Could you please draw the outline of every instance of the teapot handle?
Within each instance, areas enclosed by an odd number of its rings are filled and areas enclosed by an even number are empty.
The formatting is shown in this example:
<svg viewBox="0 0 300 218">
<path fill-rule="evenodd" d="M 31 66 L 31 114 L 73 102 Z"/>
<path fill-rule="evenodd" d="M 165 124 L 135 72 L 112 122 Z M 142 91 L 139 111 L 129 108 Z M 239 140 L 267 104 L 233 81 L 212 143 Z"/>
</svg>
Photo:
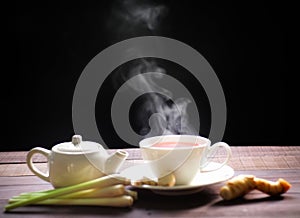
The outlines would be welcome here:
<svg viewBox="0 0 300 218">
<path fill-rule="evenodd" d="M 36 154 L 38 153 L 44 156 L 48 159 L 50 154 L 52 152 L 44 148 L 38 147 L 37 147 L 30 150 L 27 155 L 27 164 L 29 168 L 35 175 L 44 180 L 48 182 L 50 182 L 49 172 L 49 168 L 47 173 L 45 173 L 39 170 L 34 164 L 32 159 L 34 154 Z"/>
</svg>

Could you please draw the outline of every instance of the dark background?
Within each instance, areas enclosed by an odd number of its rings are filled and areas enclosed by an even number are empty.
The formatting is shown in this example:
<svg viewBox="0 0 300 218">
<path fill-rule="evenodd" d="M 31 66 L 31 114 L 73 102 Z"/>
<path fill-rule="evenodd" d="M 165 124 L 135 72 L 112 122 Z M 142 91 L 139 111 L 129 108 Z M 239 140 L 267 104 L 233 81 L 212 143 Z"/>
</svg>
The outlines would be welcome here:
<svg viewBox="0 0 300 218">
<path fill-rule="evenodd" d="M 290 134 L 290 125 L 288 117 L 286 78 L 290 70 L 288 63 L 288 14 L 289 6 L 281 3 L 268 3 L 264 1 L 242 3 L 238 1 L 152 1 L 152 4 L 164 5 L 167 9 L 167 13 L 161 20 L 159 27 L 154 31 L 150 31 L 146 28 L 118 25 L 119 17 L 114 16 L 114 10 L 118 9 L 119 1 L 103 1 L 72 3 L 37 2 L 33 3 L 20 1 L 15 4 L 16 9 L 12 31 L 13 35 L 13 68 L 15 73 L 4 98 L 5 110 L 4 114 L 5 127 L 3 133 L 1 150 L 26 150 L 38 146 L 50 148 L 58 142 L 69 141 L 73 134 L 72 117 L 72 99 L 76 83 L 82 71 L 92 58 L 104 49 L 117 42 L 131 37 L 147 35 L 157 35 L 169 37 L 183 42 L 198 50 L 208 61 L 214 69 L 222 85 L 225 94 L 228 110 L 226 131 L 223 140 L 233 146 L 246 145 L 295 145 L 296 141 Z M 132 147 L 115 135 L 111 125 L 109 106 L 120 83 L 114 82 L 116 73 L 112 72 L 100 89 L 98 96 L 99 101 L 108 103 L 103 109 L 96 100 L 96 114 L 99 131 L 106 144 L 110 147 Z M 199 105 L 200 117 L 204 122 L 199 134 L 207 136 L 210 124 L 209 106 L 201 85 L 196 83 L 189 72 L 185 72 L 181 82 L 187 85 Z M 181 68 L 174 65 L 165 70 L 169 71 Z M 169 64 L 161 60 L 162 64 L 167 68 Z"/>
</svg>

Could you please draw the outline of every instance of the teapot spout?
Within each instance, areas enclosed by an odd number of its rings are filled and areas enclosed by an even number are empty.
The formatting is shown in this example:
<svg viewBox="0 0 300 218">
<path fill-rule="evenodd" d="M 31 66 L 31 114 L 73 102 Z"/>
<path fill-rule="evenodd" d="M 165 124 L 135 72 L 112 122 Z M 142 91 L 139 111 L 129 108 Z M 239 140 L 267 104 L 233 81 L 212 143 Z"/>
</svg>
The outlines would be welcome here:
<svg viewBox="0 0 300 218">
<path fill-rule="evenodd" d="M 104 168 L 104 173 L 107 174 L 112 174 L 117 173 L 120 168 L 128 156 L 129 155 L 127 151 L 123 150 L 117 150 L 115 153 L 108 157 L 105 163 Z"/>
</svg>

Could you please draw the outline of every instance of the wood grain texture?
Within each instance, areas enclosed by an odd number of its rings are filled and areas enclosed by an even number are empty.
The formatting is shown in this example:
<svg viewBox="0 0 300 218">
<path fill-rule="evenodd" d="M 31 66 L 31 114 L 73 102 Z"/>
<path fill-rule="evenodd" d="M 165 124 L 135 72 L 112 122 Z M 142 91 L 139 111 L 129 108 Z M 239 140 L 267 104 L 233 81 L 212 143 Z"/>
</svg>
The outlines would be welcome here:
<svg viewBox="0 0 300 218">
<path fill-rule="evenodd" d="M 76 216 L 83 217 L 110 217 L 114 216 L 129 217 L 299 217 L 300 211 L 300 147 L 283 146 L 277 147 L 273 146 L 261 147 L 256 146 L 252 147 L 232 147 L 233 156 L 229 164 L 235 171 L 235 175 L 244 174 L 251 174 L 256 176 L 274 181 L 281 177 L 292 183 L 292 188 L 286 193 L 279 197 L 271 197 L 258 191 L 251 192 L 244 197 L 233 201 L 223 201 L 219 195 L 220 187 L 225 183 L 221 183 L 205 188 L 202 192 L 184 196 L 163 196 L 155 194 L 148 190 L 137 190 L 139 193 L 139 198 L 131 208 L 88 207 L 68 206 L 30 206 L 18 208 L 9 213 L 1 213 L 0 217 L 72 217 Z M 10 197 L 25 192 L 52 189 L 51 185 L 35 176 L 29 171 L 25 161 L 26 159 L 26 152 L 2 152 L 0 155 L 0 205 L 2 209 Z M 126 149 L 131 154 L 122 169 L 142 163 L 140 152 L 136 149 Z M 36 161 L 38 167 L 42 170 L 47 170 L 47 165 L 46 160 L 41 157 L 37 157 Z M 221 151 L 214 156 L 214 161 L 221 161 L 224 155 Z"/>
<path fill-rule="evenodd" d="M 277 169 L 300 169 L 300 147 L 292 146 L 267 146 L 263 147 L 259 146 L 251 147 L 232 147 L 232 157 L 228 165 L 237 170 L 247 170 L 270 169 L 268 170 Z M 26 164 L 26 156 L 27 152 L 0 152 L 0 176 L 15 176 L 34 175 L 28 168 Z M 123 169 L 142 162 L 142 158 L 139 149 L 126 149 L 129 153 L 127 160 L 123 167 Z M 46 158 L 40 155 L 36 155 L 34 159 L 40 169 L 45 172 L 47 169 Z M 221 152 L 216 153 L 212 160 L 220 163 L 224 158 L 226 154 Z M 110 150 L 109 153 L 113 153 L 116 150 Z"/>
<path fill-rule="evenodd" d="M 26 215 L 30 217 L 51 217 L 55 216 L 64 217 L 70 217 L 79 215 L 85 217 L 92 217 L 96 216 L 101 217 L 111 216 L 134 217 L 228 217 L 298 217 L 300 210 L 299 206 L 300 198 L 300 170 L 265 170 L 263 171 L 236 171 L 236 175 L 241 174 L 254 174 L 260 177 L 275 181 L 279 176 L 287 179 L 291 182 L 293 186 L 289 192 L 279 197 L 270 197 L 257 191 L 253 191 L 243 198 L 228 202 L 222 200 L 219 194 L 219 190 L 223 183 L 211 186 L 198 193 L 185 196 L 165 196 L 157 195 L 147 190 L 139 190 L 139 198 L 131 208 L 80 207 L 64 206 L 52 206 L 48 207 L 42 206 L 30 206 L 19 208 L 7 214 L 1 214 L 7 216 L 17 217 Z M 6 205 L 7 199 L 22 192 L 34 191 L 52 189 L 51 185 L 42 181 L 34 176 L 28 176 L 24 177 L 2 177 L 1 181 L 0 198 L 0 204 L 2 208 Z"/>
</svg>

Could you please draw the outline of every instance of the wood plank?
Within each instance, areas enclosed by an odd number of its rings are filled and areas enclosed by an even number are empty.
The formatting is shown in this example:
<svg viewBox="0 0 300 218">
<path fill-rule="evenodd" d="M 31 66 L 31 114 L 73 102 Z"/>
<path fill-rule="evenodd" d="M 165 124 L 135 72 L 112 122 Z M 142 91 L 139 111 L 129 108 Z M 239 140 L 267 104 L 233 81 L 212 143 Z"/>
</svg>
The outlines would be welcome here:
<svg viewBox="0 0 300 218">
<path fill-rule="evenodd" d="M 26 151 L 16 151 L 12 152 L 0 152 L 0 164 L 15 163 L 26 163 L 26 157 L 28 152 Z M 129 157 L 126 159 L 130 160 L 134 160 L 141 159 L 141 155 L 139 150 L 137 149 L 124 149 L 129 152 Z M 46 159 L 43 155 L 37 154 L 35 154 L 32 161 L 40 163 L 47 162 L 47 157 Z M 111 149 L 106 151 L 110 154 L 114 153 L 117 149 Z"/>
<path fill-rule="evenodd" d="M 234 157 L 229 161 L 228 165 L 232 167 L 235 170 L 246 170 L 275 169 L 300 169 L 300 165 L 299 158 L 293 156 L 277 157 L 264 156 L 262 157 Z M 34 175 L 29 169 L 26 163 L 20 163 L 16 164 L 0 164 L 0 176 L 21 176 Z M 127 160 L 123 165 L 120 170 L 124 169 L 137 164 L 141 164 L 144 162 L 141 160 Z M 44 172 L 48 171 L 47 170 L 47 163 L 36 163 L 36 166 Z M 223 159 L 219 157 L 215 157 L 215 158 L 211 160 L 219 162 Z"/>
<path fill-rule="evenodd" d="M 289 178 L 291 182 L 296 183 L 300 183 L 300 169 L 275 169 L 273 170 L 235 170 L 235 175 L 244 174 L 252 174 L 258 177 L 262 177 L 266 179 L 272 180 L 276 180 L 280 177 L 285 178 Z M 29 175 L 31 176 L 1 176 L 0 179 L 0 186 L 12 185 L 12 186 L 20 184 L 29 185 L 44 184 L 48 184 L 47 182 L 33 175 Z M 300 194 L 300 190 L 299 188 L 299 192 Z"/>
<path fill-rule="evenodd" d="M 258 176 L 275 181 L 279 176 L 288 179 L 292 184 L 292 188 L 285 194 L 281 197 L 270 197 L 257 191 L 253 191 L 243 198 L 228 202 L 222 200 L 219 194 L 219 190 L 223 183 L 211 186 L 198 193 L 182 196 L 166 196 L 158 195 L 146 190 L 137 190 L 139 193 L 139 198 L 131 208 L 119 208 L 64 206 L 29 206 L 19 208 L 9 213 L 2 214 L 2 217 L 18 217 L 22 216 L 37 217 L 72 217 L 76 216 L 85 217 L 108 217 L 112 216 L 133 217 L 144 217 L 148 216 L 155 217 L 271 217 L 299 217 L 300 209 L 299 205 L 300 199 L 300 170 L 260 170 L 258 171 L 236 171 L 236 174 L 250 174 L 254 173 Z M 3 181 L 0 191 L 0 207 L 4 207 L 10 197 L 25 191 L 36 191 L 51 188 L 51 186 L 33 176 L 26 177 L 2 177 Z"/>
<path fill-rule="evenodd" d="M 26 151 L 19 151 L 15 152 L 0 152 L 0 164 L 13 163 L 26 163 L 26 156 L 28 152 Z M 47 160 L 43 155 L 37 154 L 38 155 L 34 155 L 33 161 L 36 162 L 46 162 Z"/>
<path fill-rule="evenodd" d="M 21 185 L 19 184 L 26 185 L 32 185 L 30 186 L 38 185 L 42 185 L 49 184 L 49 183 L 43 180 L 36 176 L 30 175 L 32 176 L 16 176 L 12 177 L 10 176 L 8 177 L 4 176 L 0 177 L 0 186 L 10 186 L 8 185 L 14 186 Z"/>
<path fill-rule="evenodd" d="M 232 146 L 231 149 L 232 149 L 233 157 L 245 157 L 243 156 L 252 157 L 263 157 L 268 156 L 275 157 L 279 156 L 283 157 L 288 156 L 300 157 L 300 146 Z M 26 159 L 27 151 L 18 151 L 16 152 L 0 152 L 0 164 L 11 163 L 25 163 Z M 142 159 L 139 149 L 132 148 L 130 149 L 123 149 L 128 151 L 130 155 L 129 154 L 128 160 L 135 160 Z M 34 162 L 44 162 L 47 160 L 41 155 L 35 157 Z M 216 157 L 223 157 L 225 153 L 221 151 L 216 154 Z M 116 152 L 116 149 L 112 149 L 107 151 L 110 153 Z"/>
<path fill-rule="evenodd" d="M 185 196 L 164 196 L 158 195 L 146 190 L 139 190 L 139 200 L 130 208 L 79 207 L 65 206 L 61 207 L 57 206 L 31 206 L 19 208 L 11 213 L 0 214 L 0 217 L 21 217 L 25 216 L 34 217 L 72 217 L 76 216 L 85 217 L 109 217 L 113 216 L 132 217 L 143 217 L 147 216 L 156 217 L 299 217 L 300 211 L 299 203 L 300 199 L 300 147 L 294 146 L 267 146 L 241 147 L 232 147 L 233 156 L 228 165 L 232 167 L 235 171 L 235 175 L 244 174 L 251 174 L 256 176 L 274 181 L 281 177 L 292 183 L 292 188 L 285 194 L 281 197 L 271 198 L 266 195 L 256 191 L 251 192 L 244 198 L 229 202 L 222 201 L 219 195 L 219 189 L 224 183 L 213 185 L 198 193 Z M 27 152 L 0 152 L 0 207 L 4 207 L 9 197 L 25 192 L 52 189 L 51 185 L 35 176 L 30 172 L 25 162 Z M 130 154 L 122 169 L 138 164 L 143 163 L 139 149 L 127 149 Z M 47 168 L 47 163 L 42 158 L 37 156 L 35 160 L 38 167 L 45 171 Z M 224 152 L 220 151 L 214 157 L 213 161 L 221 161 L 224 157 Z"/>
<path fill-rule="evenodd" d="M 26 163 L 22 163 L 18 164 L 0 164 L 0 176 L 21 176 L 34 175 L 30 170 L 28 167 Z M 36 163 L 35 165 L 43 172 L 47 172 L 47 163 Z"/>
</svg>

